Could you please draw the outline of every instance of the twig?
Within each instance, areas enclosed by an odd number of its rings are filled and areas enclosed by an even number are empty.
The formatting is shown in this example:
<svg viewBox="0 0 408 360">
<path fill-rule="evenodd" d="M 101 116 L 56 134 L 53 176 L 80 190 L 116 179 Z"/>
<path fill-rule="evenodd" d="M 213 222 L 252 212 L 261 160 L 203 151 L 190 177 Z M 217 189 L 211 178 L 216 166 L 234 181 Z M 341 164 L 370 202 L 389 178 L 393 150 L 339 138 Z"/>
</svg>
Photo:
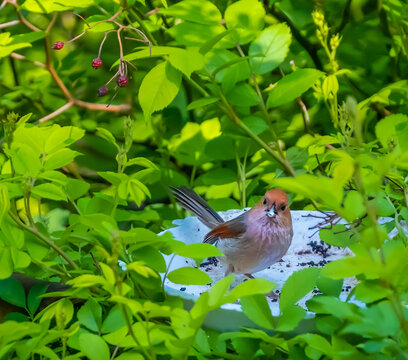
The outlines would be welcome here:
<svg viewBox="0 0 408 360">
<path fill-rule="evenodd" d="M 0 25 L 0 29 L 6 28 L 12 26 L 16 25 L 22 22 L 19 20 L 14 20 L 9 22 L 1 24 Z"/>
<path fill-rule="evenodd" d="M 38 123 L 43 123 L 57 116 L 68 109 L 73 105 L 73 101 L 67 103 L 58 109 L 44 117 L 38 120 Z"/>
</svg>

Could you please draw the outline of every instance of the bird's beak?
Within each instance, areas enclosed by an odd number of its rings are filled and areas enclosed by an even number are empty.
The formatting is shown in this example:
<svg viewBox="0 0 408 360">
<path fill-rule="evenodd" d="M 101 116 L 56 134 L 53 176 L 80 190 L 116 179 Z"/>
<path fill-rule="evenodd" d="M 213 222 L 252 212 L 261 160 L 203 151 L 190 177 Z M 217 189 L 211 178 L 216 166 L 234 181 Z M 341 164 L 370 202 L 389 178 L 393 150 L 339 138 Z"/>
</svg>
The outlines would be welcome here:
<svg viewBox="0 0 408 360">
<path fill-rule="evenodd" d="M 272 207 L 268 212 L 267 210 L 267 216 L 271 218 L 275 217 L 276 215 L 275 211 Z"/>
</svg>

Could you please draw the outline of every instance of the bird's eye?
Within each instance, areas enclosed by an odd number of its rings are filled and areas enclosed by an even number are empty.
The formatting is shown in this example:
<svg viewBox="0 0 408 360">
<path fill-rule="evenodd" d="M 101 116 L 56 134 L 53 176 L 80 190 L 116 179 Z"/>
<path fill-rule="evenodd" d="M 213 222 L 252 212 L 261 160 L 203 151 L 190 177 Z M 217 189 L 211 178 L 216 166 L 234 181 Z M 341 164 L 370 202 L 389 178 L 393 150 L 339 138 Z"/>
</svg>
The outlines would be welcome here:
<svg viewBox="0 0 408 360">
<path fill-rule="evenodd" d="M 264 198 L 263 203 L 263 205 L 266 205 L 267 201 L 266 198 Z"/>
<path fill-rule="evenodd" d="M 286 206 L 284 205 L 283 206 L 282 204 L 281 209 L 283 212 L 286 208 Z"/>
</svg>

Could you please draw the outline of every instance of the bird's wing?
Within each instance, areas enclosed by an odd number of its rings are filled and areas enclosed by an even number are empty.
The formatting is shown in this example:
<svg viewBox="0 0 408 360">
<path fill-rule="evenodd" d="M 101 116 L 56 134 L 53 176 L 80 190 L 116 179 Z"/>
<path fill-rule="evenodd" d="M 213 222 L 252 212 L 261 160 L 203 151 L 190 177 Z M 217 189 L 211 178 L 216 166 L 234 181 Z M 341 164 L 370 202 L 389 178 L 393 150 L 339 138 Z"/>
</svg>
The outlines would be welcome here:
<svg viewBox="0 0 408 360">
<path fill-rule="evenodd" d="M 247 227 L 247 213 L 244 213 L 233 219 L 223 223 L 217 226 L 208 233 L 206 235 L 203 242 L 213 244 L 219 239 L 227 238 L 231 239 L 238 238 L 243 235 L 246 231 Z"/>
</svg>

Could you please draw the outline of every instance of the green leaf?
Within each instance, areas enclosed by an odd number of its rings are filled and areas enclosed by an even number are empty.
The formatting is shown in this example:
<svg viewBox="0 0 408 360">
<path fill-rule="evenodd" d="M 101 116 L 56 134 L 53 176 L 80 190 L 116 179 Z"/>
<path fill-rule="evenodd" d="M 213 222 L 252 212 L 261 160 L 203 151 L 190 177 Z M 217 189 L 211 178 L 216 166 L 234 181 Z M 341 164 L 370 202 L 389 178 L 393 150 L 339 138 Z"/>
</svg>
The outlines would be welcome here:
<svg viewBox="0 0 408 360">
<path fill-rule="evenodd" d="M 12 274 L 14 269 L 13 262 L 11 255 L 11 252 L 9 248 L 1 247 L 0 248 L 0 265 L 1 263 L 0 272 L 0 280 L 3 279 L 9 278 Z"/>
<path fill-rule="evenodd" d="M 286 308 L 294 304 L 315 288 L 317 278 L 321 270 L 315 267 L 310 267 L 293 273 L 285 283 L 282 289 L 279 304 L 281 311 L 285 312 Z"/>
<path fill-rule="evenodd" d="M 344 205 L 344 214 L 347 220 L 351 222 L 364 215 L 366 211 L 364 204 L 364 201 L 362 196 L 359 192 L 355 191 L 349 191 L 345 200 Z"/>
<path fill-rule="evenodd" d="M 163 62 L 153 68 L 144 78 L 139 90 L 139 101 L 144 113 L 146 119 L 150 118 L 151 114 L 156 111 L 161 110 L 169 105 L 177 95 L 181 84 L 181 73 L 173 67 L 167 62 Z"/>
<path fill-rule="evenodd" d="M 208 25 L 210 24 L 202 24 L 189 22 L 185 21 L 175 26 L 171 27 L 168 31 L 169 34 L 175 38 L 178 43 L 188 46 L 197 46 L 204 47 L 204 45 L 207 45 L 208 39 L 215 38 L 218 34 L 220 39 L 214 46 L 218 48 L 233 47 L 235 40 L 234 36 L 234 32 L 229 33 L 224 35 L 225 29 L 222 25 L 218 24 Z M 199 51 L 203 54 L 205 52 Z"/>
<path fill-rule="evenodd" d="M 268 95 L 267 106 L 270 107 L 274 107 L 282 105 L 291 101 L 302 95 L 306 91 L 321 77 L 325 74 L 320 71 L 313 69 L 299 69 L 282 78 L 271 90 Z"/>
<path fill-rule="evenodd" d="M 27 42 L 25 43 L 14 43 L 14 38 L 9 35 L 11 34 L 7 32 L 5 33 L 1 33 L 0 36 L 0 58 L 5 57 L 12 53 L 14 51 L 18 49 L 27 47 L 31 47 L 31 44 Z"/>
<path fill-rule="evenodd" d="M 36 178 L 42 166 L 38 156 L 36 155 L 30 147 L 24 144 L 17 144 L 12 146 L 12 153 L 13 165 L 15 170 L 17 174 L 27 175 Z"/>
<path fill-rule="evenodd" d="M 96 332 L 100 331 L 102 324 L 102 308 L 95 300 L 89 299 L 79 310 L 77 314 L 78 320 L 80 324 L 93 331 Z"/>
<path fill-rule="evenodd" d="M 64 148 L 52 153 L 45 158 L 44 167 L 44 169 L 49 170 L 59 169 L 60 168 L 70 163 L 74 160 L 75 157 L 79 155 L 79 153 L 70 149 L 66 148 Z"/>
<path fill-rule="evenodd" d="M 17 280 L 11 277 L 6 279 L 0 280 L 0 298 L 5 301 L 18 307 L 25 308 L 26 306 L 26 295 L 23 287 L 21 283 Z M 2 265 L 3 267 L 3 262 Z"/>
<path fill-rule="evenodd" d="M 209 1 L 197 0 L 190 0 L 186 1 L 181 1 L 173 5 L 162 11 L 166 16 L 170 16 L 181 19 L 201 24 L 218 24 L 221 22 L 222 18 L 221 14 L 218 9 L 213 3 Z"/>
<path fill-rule="evenodd" d="M 319 231 L 319 235 L 320 239 L 330 245 L 335 246 L 342 247 L 344 248 L 350 246 L 358 240 L 354 237 L 356 236 L 352 237 L 353 233 L 347 230 L 347 227 L 344 225 L 338 224 L 328 228 L 324 228 Z"/>
<path fill-rule="evenodd" d="M 106 180 L 113 185 L 118 186 L 123 183 L 126 183 L 128 180 L 128 175 L 122 173 L 118 173 L 110 171 L 105 171 L 103 172 L 98 172 L 98 175 L 102 177 L 102 178 Z"/>
<path fill-rule="evenodd" d="M 272 291 L 272 290 L 276 285 L 268 280 L 260 278 L 250 279 L 238 285 L 230 291 L 229 297 L 235 300 L 241 298 L 252 295 L 259 294 L 266 294 Z"/>
<path fill-rule="evenodd" d="M 46 283 L 37 283 L 31 288 L 27 296 L 27 306 L 31 316 L 33 317 L 37 310 L 42 300 L 41 295 L 45 294 L 47 290 L 49 285 Z"/>
<path fill-rule="evenodd" d="M 105 341 L 100 337 L 96 335 L 89 333 L 82 333 L 79 337 L 79 343 L 82 353 L 86 355 L 90 360 L 110 360 L 110 355 L 109 348 Z"/>
<path fill-rule="evenodd" d="M 90 184 L 84 181 L 77 179 L 68 178 L 67 181 L 66 187 L 65 187 L 67 194 L 71 200 L 75 200 L 84 195 L 87 193 L 90 187 Z"/>
<path fill-rule="evenodd" d="M 217 307 L 221 305 L 221 304 L 225 302 L 224 300 L 225 296 L 228 292 L 232 282 L 234 279 L 234 274 L 229 274 L 229 275 L 223 278 L 216 282 L 214 286 L 211 289 L 209 293 L 208 305 L 211 307 Z"/>
<path fill-rule="evenodd" d="M 263 74 L 271 71 L 283 62 L 288 52 L 291 41 L 291 35 L 289 27 L 285 24 L 281 23 L 270 26 L 263 31 L 251 44 L 249 48 L 250 66 L 255 74 Z"/>
<path fill-rule="evenodd" d="M 302 308 L 300 306 L 294 305 L 288 305 L 283 312 L 283 314 L 279 317 L 277 329 L 279 331 L 291 331 L 295 329 L 297 327 L 301 320 L 303 320 L 306 315 L 306 311 Z"/>
<path fill-rule="evenodd" d="M 172 271 L 168 275 L 169 280 L 176 284 L 195 285 L 205 285 L 212 282 L 211 278 L 204 272 L 196 268 L 190 267 L 182 267 Z"/>
<path fill-rule="evenodd" d="M 170 53 L 168 61 L 175 68 L 180 71 L 186 76 L 190 78 L 191 73 L 203 68 L 205 64 L 205 60 L 204 56 L 200 53 L 196 51 L 191 50 L 177 49 L 180 51 L 175 51 Z"/>
<path fill-rule="evenodd" d="M 110 131 L 104 128 L 98 127 L 95 129 L 97 130 L 96 135 L 97 135 L 104 139 L 115 146 L 118 147 L 116 140 Z"/>
<path fill-rule="evenodd" d="M 305 351 L 307 355 L 309 355 L 312 359 L 310 351 L 312 349 L 316 350 L 320 353 L 327 355 L 329 358 L 333 358 L 333 352 L 331 344 L 322 336 L 317 334 L 307 333 L 309 334 L 303 334 L 296 336 L 294 339 L 290 340 L 294 342 L 299 340 L 303 340 L 307 345 Z"/>
<path fill-rule="evenodd" d="M 138 180 L 134 178 L 133 178 L 129 180 L 128 184 L 128 188 L 129 194 L 131 199 L 136 202 L 136 203 L 139 207 L 141 203 L 144 199 L 145 201 L 146 196 L 151 197 L 150 191 L 149 190 L 143 183 Z"/>
<path fill-rule="evenodd" d="M 187 106 L 186 110 L 189 111 L 194 110 L 198 108 L 201 108 L 214 103 L 218 101 L 219 99 L 215 97 L 204 97 L 206 98 L 199 99 L 192 102 Z"/>
<path fill-rule="evenodd" d="M 39 197 L 59 201 L 57 200 L 67 201 L 66 193 L 58 186 L 54 184 L 50 183 L 45 183 L 33 187 L 31 193 Z"/>
<path fill-rule="evenodd" d="M 126 163 L 126 167 L 136 165 L 148 168 L 153 168 L 157 169 L 157 166 L 152 162 L 146 158 L 142 157 L 136 157 L 138 158 L 133 158 L 127 161 Z"/>
<path fill-rule="evenodd" d="M 39 31 L 37 32 L 33 32 L 15 35 L 14 34 L 12 44 L 21 43 L 31 43 L 35 41 L 39 40 L 43 38 L 47 35 L 45 32 Z M 19 125 L 21 125 L 27 121 L 26 119 L 19 119 Z"/>
<path fill-rule="evenodd" d="M 7 186 L 5 184 L 1 183 L 0 186 L 0 225 L 1 227 L 4 218 L 7 214 L 9 210 L 10 206 L 10 201 L 9 197 L 8 190 Z"/>
<path fill-rule="evenodd" d="M 193 244 L 187 245 L 175 251 L 180 256 L 198 259 L 203 259 L 209 257 L 217 256 L 221 256 L 223 255 L 221 251 L 213 245 L 205 243 L 196 243 L 198 244 Z"/>
<path fill-rule="evenodd" d="M 201 54 L 205 55 L 208 52 L 223 40 L 223 38 L 228 36 L 230 38 L 235 39 L 236 36 L 237 38 L 236 31 L 234 30 L 229 30 L 219 33 L 211 38 L 201 46 L 199 50 Z"/>
<path fill-rule="evenodd" d="M 232 88 L 232 90 L 225 95 L 232 105 L 239 106 L 254 106 L 259 104 L 260 100 L 257 94 L 253 88 L 249 84 L 245 83 L 241 83 Z"/>
<path fill-rule="evenodd" d="M 241 303 L 242 309 L 245 315 L 257 325 L 267 329 L 274 329 L 274 320 L 269 306 L 265 296 L 257 294 L 259 295 L 253 295 L 241 298 Z"/>
<path fill-rule="evenodd" d="M 229 30 L 235 27 L 240 39 L 239 44 L 245 44 L 252 40 L 256 35 L 257 32 L 263 29 L 264 23 L 265 11 L 261 2 L 257 0 L 241 0 L 231 4 L 226 10 L 224 16 L 226 24 Z"/>
<path fill-rule="evenodd" d="M 61 2 L 57 0 L 40 0 L 42 1 L 34 0 L 26 0 L 20 8 L 30 12 L 41 13 L 45 13 L 47 14 L 60 11 L 64 11 L 71 10 L 77 8 L 86 8 L 90 7 L 94 4 L 94 0 L 82 0 L 79 2 L 76 0 L 65 0 Z"/>
</svg>

